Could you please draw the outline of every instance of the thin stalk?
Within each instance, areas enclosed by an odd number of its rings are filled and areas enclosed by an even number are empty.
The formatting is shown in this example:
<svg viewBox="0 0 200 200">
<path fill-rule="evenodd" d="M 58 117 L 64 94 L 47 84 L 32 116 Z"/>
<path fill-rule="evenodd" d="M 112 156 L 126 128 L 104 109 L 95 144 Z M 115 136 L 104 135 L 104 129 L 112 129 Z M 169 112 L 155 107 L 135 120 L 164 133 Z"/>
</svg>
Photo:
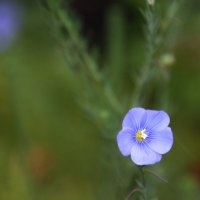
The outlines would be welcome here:
<svg viewBox="0 0 200 200">
<path fill-rule="evenodd" d="M 67 40 L 70 40 L 70 45 L 72 45 L 74 49 L 71 49 L 69 53 L 70 53 L 69 60 L 74 56 L 78 55 L 78 59 L 77 57 L 78 62 L 77 65 L 79 65 L 84 77 L 88 76 L 87 77 L 90 82 L 89 85 L 85 82 L 85 78 L 82 81 L 89 86 L 88 90 L 93 94 L 95 94 L 97 90 L 93 89 L 90 87 L 91 83 L 98 89 L 99 87 L 100 94 L 95 95 L 98 96 L 95 98 L 99 98 L 98 95 L 100 95 L 104 97 L 105 103 L 109 105 L 112 110 L 118 115 L 121 116 L 122 111 L 121 104 L 117 98 L 114 92 L 112 87 L 108 83 L 103 80 L 103 75 L 99 69 L 97 64 L 93 58 L 90 55 L 87 49 L 81 40 L 81 37 L 77 27 L 74 25 L 72 20 L 68 13 L 67 13 L 60 7 L 60 3 L 56 3 L 52 1 L 49 1 L 48 3 L 50 11 L 54 14 L 54 19 L 56 23 L 59 29 L 61 24 L 64 28 L 67 34 Z M 91 90 L 96 90 L 92 93 Z M 70 60 L 69 62 L 68 61 L 70 67 Z M 91 100 L 87 99 L 89 103 L 89 101 Z M 65 48 L 67 48 L 66 45 Z"/>
<path fill-rule="evenodd" d="M 139 169 L 141 174 L 142 182 L 142 188 L 141 188 L 143 192 L 143 199 L 146 200 L 147 200 L 147 192 L 146 183 L 144 171 L 144 166 L 143 166 L 139 167 Z"/>
<path fill-rule="evenodd" d="M 168 181 L 164 178 L 160 176 L 160 175 L 155 172 L 152 171 L 148 169 L 143 169 L 143 171 L 148 173 L 152 175 L 158 179 L 165 183 L 168 183 Z"/>
<path fill-rule="evenodd" d="M 146 34 L 147 48 L 147 52 L 146 56 L 145 63 L 142 69 L 138 79 L 136 82 L 137 85 L 136 86 L 133 95 L 131 99 L 131 104 L 135 105 L 133 106 L 138 106 L 140 102 L 141 98 L 142 92 L 148 80 L 149 76 L 153 63 L 154 59 L 154 55 L 157 49 L 157 47 L 156 40 L 158 35 L 157 34 L 158 29 L 159 21 L 158 17 L 155 14 L 155 8 L 151 6 L 147 5 L 146 9 L 143 11 L 142 12 L 143 15 L 146 21 L 146 27 L 145 25 Z"/>
<path fill-rule="evenodd" d="M 141 199 L 143 200 L 147 200 L 147 190 L 145 177 L 144 170 L 144 166 L 139 166 L 139 170 L 141 175 L 141 183 L 138 184 L 138 188 L 134 188 L 126 197 L 125 200 L 129 200 L 130 198 L 131 197 L 137 193 L 139 192 L 141 195 Z"/>
<path fill-rule="evenodd" d="M 125 200 L 129 200 L 130 198 L 131 197 L 135 195 L 136 193 L 140 193 L 143 197 L 144 195 L 143 191 L 139 188 L 136 188 L 134 189 L 126 196 Z"/>
</svg>

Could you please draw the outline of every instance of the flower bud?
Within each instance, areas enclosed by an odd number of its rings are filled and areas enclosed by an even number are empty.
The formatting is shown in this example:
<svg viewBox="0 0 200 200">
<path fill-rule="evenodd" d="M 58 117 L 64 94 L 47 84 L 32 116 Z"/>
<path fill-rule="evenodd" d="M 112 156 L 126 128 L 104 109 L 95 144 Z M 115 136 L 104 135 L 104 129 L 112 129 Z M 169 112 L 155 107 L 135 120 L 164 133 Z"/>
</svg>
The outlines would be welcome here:
<svg viewBox="0 0 200 200">
<path fill-rule="evenodd" d="M 169 67 L 173 65 L 175 62 L 175 58 L 173 54 L 167 53 L 163 55 L 162 55 L 160 59 L 160 65 L 165 67 Z"/>
<path fill-rule="evenodd" d="M 155 0 L 147 0 L 148 4 L 152 6 L 155 4 Z"/>
</svg>

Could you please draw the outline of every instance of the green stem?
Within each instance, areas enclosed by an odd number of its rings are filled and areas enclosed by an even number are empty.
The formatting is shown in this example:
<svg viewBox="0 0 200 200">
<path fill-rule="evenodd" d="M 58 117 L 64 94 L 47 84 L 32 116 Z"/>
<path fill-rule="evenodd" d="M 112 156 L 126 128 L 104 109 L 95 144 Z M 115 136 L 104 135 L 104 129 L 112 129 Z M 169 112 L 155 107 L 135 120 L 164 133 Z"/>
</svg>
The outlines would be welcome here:
<svg viewBox="0 0 200 200">
<path fill-rule="evenodd" d="M 125 200 L 129 200 L 130 198 L 131 197 L 135 195 L 136 193 L 140 193 L 142 195 L 140 196 L 141 198 L 139 199 L 143 200 L 147 200 L 147 190 L 145 177 L 144 170 L 144 166 L 139 166 L 139 170 L 141 174 L 141 184 L 137 184 L 139 185 L 138 188 L 134 188 L 126 197 Z"/>
<path fill-rule="evenodd" d="M 158 179 L 165 183 L 168 183 L 168 181 L 164 178 L 160 176 L 160 175 L 155 172 L 152 171 L 148 169 L 143 169 L 143 171 L 148 173 L 152 175 Z"/>
<path fill-rule="evenodd" d="M 143 192 L 140 188 L 136 188 L 134 189 L 126 196 L 125 200 L 129 200 L 131 196 L 132 197 L 134 194 L 139 193 L 143 196 L 144 196 Z"/>
<path fill-rule="evenodd" d="M 70 55 L 73 56 L 77 54 L 79 55 L 79 63 L 77 63 L 81 66 L 83 73 L 83 77 L 85 78 L 86 76 L 94 83 L 91 85 L 97 85 L 99 86 L 101 91 L 101 95 L 104 95 L 106 103 L 109 105 L 116 114 L 121 115 L 122 112 L 121 105 L 114 92 L 111 86 L 107 81 L 103 80 L 103 75 L 99 69 L 97 64 L 94 59 L 92 59 L 87 50 L 87 49 L 81 40 L 81 37 L 79 33 L 78 29 L 73 23 L 73 22 L 67 12 L 66 12 L 61 8 L 59 3 L 55 3 L 50 1 L 48 4 L 55 16 L 54 16 L 57 21 L 58 25 L 62 24 L 68 34 L 68 40 L 70 40 L 70 46 L 71 44 L 74 48 L 70 51 Z M 94 94 L 96 94 L 95 93 L 94 89 L 90 87 L 90 84 L 88 84 L 89 88 L 88 87 L 88 91 Z M 84 82 L 86 80 L 84 79 L 83 79 Z M 88 99 L 89 104 L 90 100 Z M 86 84 L 88 83 L 83 83 Z"/>
<path fill-rule="evenodd" d="M 131 99 L 131 104 L 135 105 L 133 106 L 138 106 L 141 102 L 141 96 L 143 92 L 144 87 L 145 87 L 149 77 L 149 75 L 152 69 L 152 67 L 154 60 L 154 56 L 156 49 L 157 51 L 158 44 L 156 45 L 157 32 L 158 28 L 158 19 L 153 8 L 148 5 L 147 5 L 146 9 L 142 12 L 146 21 L 146 34 L 147 48 L 147 52 L 145 62 L 143 67 L 139 78 L 136 82 L 137 85 L 136 86 L 133 95 Z"/>
<path fill-rule="evenodd" d="M 147 192 L 146 183 L 144 171 L 144 166 L 143 166 L 139 167 L 139 169 L 141 174 L 142 180 L 142 188 L 141 188 L 143 192 L 143 200 L 147 200 Z"/>
</svg>

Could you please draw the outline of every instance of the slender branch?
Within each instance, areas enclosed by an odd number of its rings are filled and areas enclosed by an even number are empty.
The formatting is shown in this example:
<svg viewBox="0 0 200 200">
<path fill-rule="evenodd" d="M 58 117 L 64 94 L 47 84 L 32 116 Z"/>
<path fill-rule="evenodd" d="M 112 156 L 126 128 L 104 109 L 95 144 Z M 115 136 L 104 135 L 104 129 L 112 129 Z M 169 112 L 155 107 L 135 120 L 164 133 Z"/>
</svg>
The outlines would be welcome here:
<svg viewBox="0 0 200 200">
<path fill-rule="evenodd" d="M 144 195 L 143 191 L 139 188 L 137 188 L 133 189 L 126 197 L 125 200 L 129 200 L 129 198 L 138 192 L 142 195 L 144 196 Z"/>
<path fill-rule="evenodd" d="M 66 37 L 64 38 L 68 45 L 64 45 L 64 50 L 68 49 L 70 50 L 66 53 L 67 55 L 68 66 L 72 65 L 72 58 L 76 59 L 76 63 L 73 63 L 77 66 L 79 66 L 82 73 L 82 78 L 83 84 L 87 85 L 89 91 L 98 99 L 100 94 L 102 96 L 105 102 L 117 115 L 121 115 L 122 111 L 121 107 L 122 107 L 113 90 L 107 81 L 103 80 L 103 73 L 99 70 L 98 65 L 95 61 L 91 56 L 86 46 L 83 42 L 77 26 L 73 22 L 69 13 L 64 11 L 60 6 L 59 2 L 55 3 L 54 1 L 48 1 L 47 3 L 52 14 L 54 14 L 54 19 L 58 28 L 62 27 L 62 31 L 64 29 Z M 87 98 L 88 103 L 89 105 L 91 100 Z M 91 92 L 92 89 L 95 92 Z M 91 85 L 94 86 L 95 87 L 91 87 Z M 78 71 L 74 71 L 75 73 Z M 93 84 L 90 83 L 93 82 Z"/>
<path fill-rule="evenodd" d="M 144 196 L 143 194 L 144 200 L 147 200 L 147 194 L 146 183 L 144 171 L 144 166 L 140 166 L 139 169 L 141 173 L 142 179 L 142 189 Z"/>
<path fill-rule="evenodd" d="M 136 84 L 137 84 L 135 88 L 134 93 L 131 99 L 131 104 L 133 104 L 136 106 L 138 106 L 140 102 L 142 93 L 143 90 L 149 77 L 150 71 L 151 70 L 154 59 L 154 55 L 157 49 L 158 44 L 156 44 L 159 21 L 159 20 L 156 14 L 155 13 L 155 8 L 151 6 L 147 5 L 145 10 L 143 11 L 141 11 L 145 19 L 146 23 L 145 29 L 146 31 L 147 50 L 146 59 L 143 67 L 139 76 L 139 78 L 136 82 Z"/>
<path fill-rule="evenodd" d="M 143 103 L 141 98 L 148 81 L 151 77 L 150 76 L 154 67 L 154 65 L 157 61 L 155 55 L 164 43 L 165 42 L 167 41 L 167 37 L 169 37 L 169 31 L 174 21 L 174 17 L 179 7 L 177 2 L 175 0 L 166 10 L 166 16 L 163 20 L 165 21 L 166 26 L 163 28 L 161 23 L 160 16 L 156 9 L 156 5 L 149 5 L 147 4 L 145 9 L 141 11 L 143 15 L 146 22 L 145 28 L 146 32 L 147 50 L 145 62 L 140 72 L 138 80 L 136 80 L 136 85 L 131 100 L 131 105 L 138 106 L 138 105 Z"/>
<path fill-rule="evenodd" d="M 168 181 L 155 172 L 152 171 L 148 169 L 143 169 L 143 171 L 148 173 L 154 176 L 160 180 L 165 183 L 168 183 Z"/>
</svg>

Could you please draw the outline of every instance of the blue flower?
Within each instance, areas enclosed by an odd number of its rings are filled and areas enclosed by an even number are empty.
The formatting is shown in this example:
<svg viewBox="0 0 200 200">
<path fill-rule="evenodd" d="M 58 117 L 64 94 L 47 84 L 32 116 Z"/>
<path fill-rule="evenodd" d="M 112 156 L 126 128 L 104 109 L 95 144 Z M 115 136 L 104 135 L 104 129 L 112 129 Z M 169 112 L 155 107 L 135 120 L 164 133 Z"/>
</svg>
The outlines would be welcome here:
<svg viewBox="0 0 200 200">
<path fill-rule="evenodd" d="M 119 149 L 123 156 L 127 156 L 131 155 L 132 161 L 137 165 L 149 165 L 157 163 L 161 160 L 163 154 L 167 153 L 171 149 L 173 142 L 173 135 L 170 127 L 169 126 L 170 119 L 166 112 L 162 111 L 148 110 L 141 108 L 132 108 L 126 115 L 123 121 L 122 130 L 118 133 L 117 137 L 117 141 Z"/>
<path fill-rule="evenodd" d="M 14 41 L 19 30 L 22 22 L 22 10 L 20 6 L 14 3 L 13 3 L 6 1 L 2 1 L 4 2 L 0 2 L 0 51 L 4 51 L 8 49 Z"/>
</svg>

